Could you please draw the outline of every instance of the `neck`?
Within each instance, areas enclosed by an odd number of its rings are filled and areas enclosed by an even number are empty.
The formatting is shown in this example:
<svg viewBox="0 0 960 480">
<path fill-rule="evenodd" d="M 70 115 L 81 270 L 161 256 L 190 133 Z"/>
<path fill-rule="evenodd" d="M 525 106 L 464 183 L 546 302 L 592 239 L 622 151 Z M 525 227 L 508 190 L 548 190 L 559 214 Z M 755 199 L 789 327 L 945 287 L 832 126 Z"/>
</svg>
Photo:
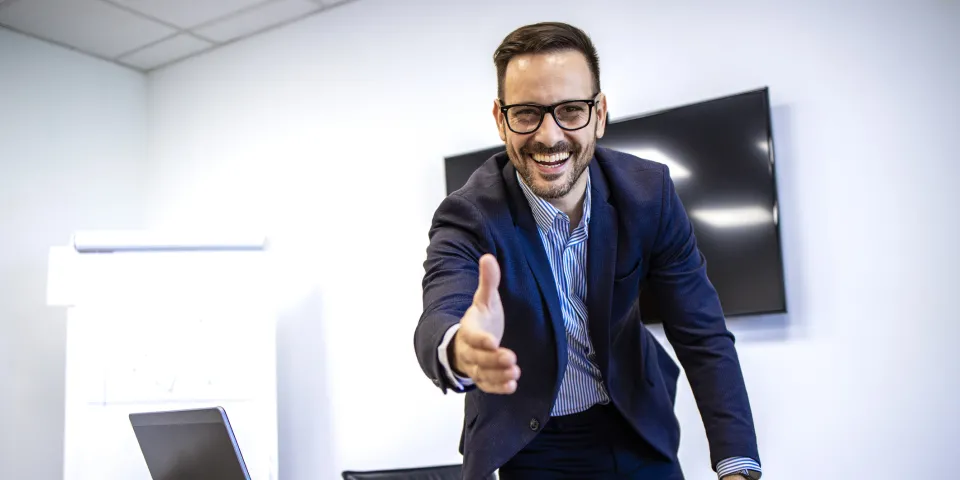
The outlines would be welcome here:
<svg viewBox="0 0 960 480">
<path fill-rule="evenodd" d="M 548 200 L 551 205 L 563 212 L 569 217 L 571 230 L 575 228 L 579 225 L 582 215 L 586 189 L 586 174 L 583 174 L 577 181 L 569 192 L 561 198 L 553 199 Z"/>
</svg>

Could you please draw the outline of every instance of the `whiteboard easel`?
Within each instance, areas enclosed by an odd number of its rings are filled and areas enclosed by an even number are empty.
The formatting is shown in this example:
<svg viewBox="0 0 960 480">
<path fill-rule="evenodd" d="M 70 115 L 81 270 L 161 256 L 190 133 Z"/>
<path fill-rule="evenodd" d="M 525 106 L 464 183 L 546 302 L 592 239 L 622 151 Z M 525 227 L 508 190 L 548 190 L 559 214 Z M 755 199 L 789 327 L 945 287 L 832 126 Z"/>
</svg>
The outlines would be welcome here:
<svg viewBox="0 0 960 480">
<path fill-rule="evenodd" d="M 265 252 L 255 249 L 186 248 L 151 250 L 148 236 L 131 237 L 98 235 L 98 253 L 80 253 L 77 245 L 51 248 L 48 305 L 67 307 L 67 333 L 64 468 L 64 480 L 151 479 L 127 416 L 133 412 L 223 406 L 226 410 L 253 480 L 274 480 L 278 479 L 276 393 L 275 310 L 269 302 Z M 109 251 L 109 239 L 121 238 L 138 249 Z"/>
</svg>

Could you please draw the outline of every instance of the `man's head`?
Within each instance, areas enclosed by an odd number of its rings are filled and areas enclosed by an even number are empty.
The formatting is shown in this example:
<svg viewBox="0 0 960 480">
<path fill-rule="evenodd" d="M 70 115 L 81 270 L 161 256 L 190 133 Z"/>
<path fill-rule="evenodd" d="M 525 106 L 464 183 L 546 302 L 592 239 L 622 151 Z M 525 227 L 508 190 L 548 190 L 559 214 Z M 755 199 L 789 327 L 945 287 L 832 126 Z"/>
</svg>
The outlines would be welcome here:
<svg viewBox="0 0 960 480">
<path fill-rule="evenodd" d="M 510 159 L 525 182 L 536 195 L 561 202 L 583 194 L 586 179 L 583 174 L 593 156 L 597 139 L 603 135 L 607 108 L 605 96 L 600 91 L 598 55 L 589 37 L 579 29 L 563 23 L 540 23 L 522 27 L 510 33 L 493 54 L 498 78 L 498 97 L 494 103 L 493 113 Z M 554 107 L 546 113 L 542 107 Z"/>
</svg>

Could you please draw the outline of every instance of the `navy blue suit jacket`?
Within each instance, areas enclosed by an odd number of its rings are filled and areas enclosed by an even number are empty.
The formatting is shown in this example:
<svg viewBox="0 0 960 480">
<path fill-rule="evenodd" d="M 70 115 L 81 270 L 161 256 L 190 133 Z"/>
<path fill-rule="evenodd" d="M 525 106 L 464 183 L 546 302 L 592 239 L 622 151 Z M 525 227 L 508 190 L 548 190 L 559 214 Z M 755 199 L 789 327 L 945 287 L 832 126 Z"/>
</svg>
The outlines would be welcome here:
<svg viewBox="0 0 960 480">
<path fill-rule="evenodd" d="M 664 330 L 684 368 L 703 420 L 714 466 L 724 458 L 742 456 L 759 460 L 751 411 L 732 335 L 727 329 L 718 296 L 707 276 L 706 264 L 697 247 L 693 229 L 664 165 L 599 147 L 590 165 L 592 204 L 587 253 L 588 327 L 599 367 L 613 403 L 636 430 L 661 454 L 676 462 L 680 433 L 674 407 L 679 368 L 641 321 L 638 299 L 642 288 L 650 289 L 657 298 Z M 415 350 L 424 373 L 445 392 L 451 387 L 436 353 L 446 330 L 457 323 L 470 305 L 478 283 L 478 258 L 487 252 L 496 256 L 502 272 L 500 289 L 505 315 L 505 329 L 501 345 L 515 351 L 522 374 L 514 395 L 491 395 L 474 388 L 467 391 L 460 450 L 464 455 L 464 478 L 483 478 L 509 460 L 530 441 L 547 421 L 567 363 L 565 330 L 554 280 L 532 213 L 516 179 L 516 171 L 504 153 L 492 157 L 471 176 L 465 186 L 442 201 L 435 214 L 430 231 L 423 283 L 424 310 L 415 333 Z"/>
</svg>

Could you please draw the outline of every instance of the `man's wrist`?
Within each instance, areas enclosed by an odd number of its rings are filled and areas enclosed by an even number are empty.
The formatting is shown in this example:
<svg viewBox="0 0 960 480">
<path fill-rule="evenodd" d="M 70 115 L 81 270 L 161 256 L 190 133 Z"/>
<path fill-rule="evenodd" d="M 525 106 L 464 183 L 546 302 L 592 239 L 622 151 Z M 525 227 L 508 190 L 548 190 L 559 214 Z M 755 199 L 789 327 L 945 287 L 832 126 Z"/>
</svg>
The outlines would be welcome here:
<svg viewBox="0 0 960 480">
<path fill-rule="evenodd" d="M 753 459 L 746 457 L 732 457 L 723 460 L 718 463 L 716 467 L 716 471 L 720 480 L 758 480 L 761 476 L 760 463 Z"/>
<path fill-rule="evenodd" d="M 463 373 L 458 367 L 458 363 L 457 359 L 455 346 L 456 346 L 458 331 L 453 334 L 453 335 L 447 347 L 447 356 L 452 372 L 457 376 L 463 378 L 469 377 Z"/>
<path fill-rule="evenodd" d="M 448 381 L 450 386 L 455 390 L 461 392 L 465 391 L 473 386 L 472 380 L 467 377 L 460 377 L 454 371 L 451 364 L 455 360 L 450 356 L 452 341 L 454 336 L 459 329 L 459 324 L 453 324 L 445 333 L 437 349 L 438 360 L 441 365 L 442 370 Z M 452 353 L 457 353 L 455 348 Z"/>
</svg>

